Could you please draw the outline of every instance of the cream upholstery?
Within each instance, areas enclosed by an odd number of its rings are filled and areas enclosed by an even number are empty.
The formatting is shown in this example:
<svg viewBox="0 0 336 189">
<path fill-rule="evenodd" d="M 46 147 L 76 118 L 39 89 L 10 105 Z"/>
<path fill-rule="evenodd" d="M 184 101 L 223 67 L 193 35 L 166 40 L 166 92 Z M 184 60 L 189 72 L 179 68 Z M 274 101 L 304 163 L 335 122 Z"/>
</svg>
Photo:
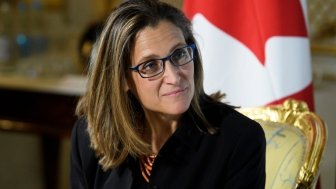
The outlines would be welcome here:
<svg viewBox="0 0 336 189">
<path fill-rule="evenodd" d="M 266 107 L 252 108 L 241 108 L 239 111 L 260 123 L 265 131 L 267 143 L 266 154 L 266 189 L 279 189 L 302 188 L 314 188 L 319 174 L 319 167 L 326 143 L 326 132 L 324 123 L 319 116 L 314 113 L 309 111 L 306 104 L 304 102 L 292 100 L 287 100 L 281 105 L 275 105 Z"/>
</svg>

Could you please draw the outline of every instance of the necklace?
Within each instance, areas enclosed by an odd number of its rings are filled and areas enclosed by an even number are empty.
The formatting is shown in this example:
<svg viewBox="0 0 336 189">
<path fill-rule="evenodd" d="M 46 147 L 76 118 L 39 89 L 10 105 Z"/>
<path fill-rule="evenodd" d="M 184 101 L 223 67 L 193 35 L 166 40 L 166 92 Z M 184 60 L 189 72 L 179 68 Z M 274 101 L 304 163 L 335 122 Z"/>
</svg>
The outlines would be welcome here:
<svg viewBox="0 0 336 189">
<path fill-rule="evenodd" d="M 143 178 L 147 181 L 145 182 L 149 182 L 149 180 L 152 169 L 153 164 L 157 155 L 153 154 L 154 155 L 145 156 L 141 158 L 140 159 L 140 167 Z"/>
</svg>

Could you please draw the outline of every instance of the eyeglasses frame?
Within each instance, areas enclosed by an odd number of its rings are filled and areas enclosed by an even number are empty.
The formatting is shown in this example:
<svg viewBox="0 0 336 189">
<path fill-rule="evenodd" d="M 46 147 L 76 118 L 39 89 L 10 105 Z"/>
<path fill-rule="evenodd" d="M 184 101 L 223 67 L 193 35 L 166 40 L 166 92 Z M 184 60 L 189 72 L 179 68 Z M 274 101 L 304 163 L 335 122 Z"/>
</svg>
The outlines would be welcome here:
<svg viewBox="0 0 336 189">
<path fill-rule="evenodd" d="M 149 78 L 154 77 L 164 72 L 165 70 L 165 63 L 168 59 L 170 63 L 176 67 L 179 67 L 187 64 L 194 60 L 194 55 L 196 47 L 197 46 L 193 43 L 188 45 L 174 50 L 172 53 L 167 56 L 163 58 L 152 59 L 141 63 L 133 67 L 128 67 L 128 69 L 129 69 L 136 72 L 143 78 Z M 161 60 L 163 65 L 163 67 L 162 71 L 152 76 L 146 77 L 142 75 L 141 74 L 139 68 L 142 64 L 148 63 L 149 62 L 154 60 Z M 177 50 L 185 48 L 188 48 L 186 47 L 191 47 L 192 49 L 193 55 L 191 60 L 181 65 L 175 64 L 172 60 L 171 58 L 172 56 L 176 51 Z"/>
</svg>

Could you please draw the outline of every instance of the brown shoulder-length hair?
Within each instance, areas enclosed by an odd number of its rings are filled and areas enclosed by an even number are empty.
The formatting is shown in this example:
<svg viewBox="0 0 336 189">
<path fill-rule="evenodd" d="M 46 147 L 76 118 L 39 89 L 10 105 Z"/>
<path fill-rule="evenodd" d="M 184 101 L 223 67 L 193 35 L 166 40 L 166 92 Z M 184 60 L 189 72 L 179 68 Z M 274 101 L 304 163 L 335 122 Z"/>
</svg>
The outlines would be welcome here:
<svg viewBox="0 0 336 189">
<path fill-rule="evenodd" d="M 149 154 L 151 149 L 149 144 L 144 141 L 140 134 L 143 129 L 144 117 L 143 111 L 137 100 L 129 91 L 125 91 L 125 86 L 128 66 L 131 65 L 131 53 L 134 46 L 134 39 L 138 32 L 147 26 L 155 27 L 159 22 L 164 20 L 172 23 L 182 31 L 187 44 L 197 43 L 192 33 L 191 23 L 180 10 L 168 4 L 155 0 L 132 0 L 124 3 L 111 13 L 99 38 L 92 51 L 88 79 L 87 91 L 79 101 L 76 112 L 78 116 L 83 117 L 87 120 L 91 146 L 95 151 L 99 158 L 99 162 L 104 170 L 116 167 L 122 163 L 128 155 L 136 157 Z M 195 54 L 194 63 L 194 77 L 195 91 L 190 107 L 188 111 L 196 115 L 198 120 L 202 120 L 207 127 L 208 131 L 212 131 L 201 110 L 199 103 L 200 95 L 204 95 L 203 84 L 203 71 L 201 59 L 199 52 Z"/>
</svg>

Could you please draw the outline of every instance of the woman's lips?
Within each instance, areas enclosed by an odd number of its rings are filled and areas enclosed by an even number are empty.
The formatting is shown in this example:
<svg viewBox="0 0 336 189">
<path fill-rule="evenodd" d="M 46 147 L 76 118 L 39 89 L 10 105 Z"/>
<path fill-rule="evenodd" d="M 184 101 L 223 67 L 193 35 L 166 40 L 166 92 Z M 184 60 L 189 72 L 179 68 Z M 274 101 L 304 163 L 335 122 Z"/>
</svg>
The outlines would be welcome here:
<svg viewBox="0 0 336 189">
<path fill-rule="evenodd" d="M 164 96 L 171 96 L 178 95 L 178 94 L 183 92 L 188 88 L 182 88 L 184 89 L 179 89 L 166 93 L 162 95 Z"/>
</svg>

